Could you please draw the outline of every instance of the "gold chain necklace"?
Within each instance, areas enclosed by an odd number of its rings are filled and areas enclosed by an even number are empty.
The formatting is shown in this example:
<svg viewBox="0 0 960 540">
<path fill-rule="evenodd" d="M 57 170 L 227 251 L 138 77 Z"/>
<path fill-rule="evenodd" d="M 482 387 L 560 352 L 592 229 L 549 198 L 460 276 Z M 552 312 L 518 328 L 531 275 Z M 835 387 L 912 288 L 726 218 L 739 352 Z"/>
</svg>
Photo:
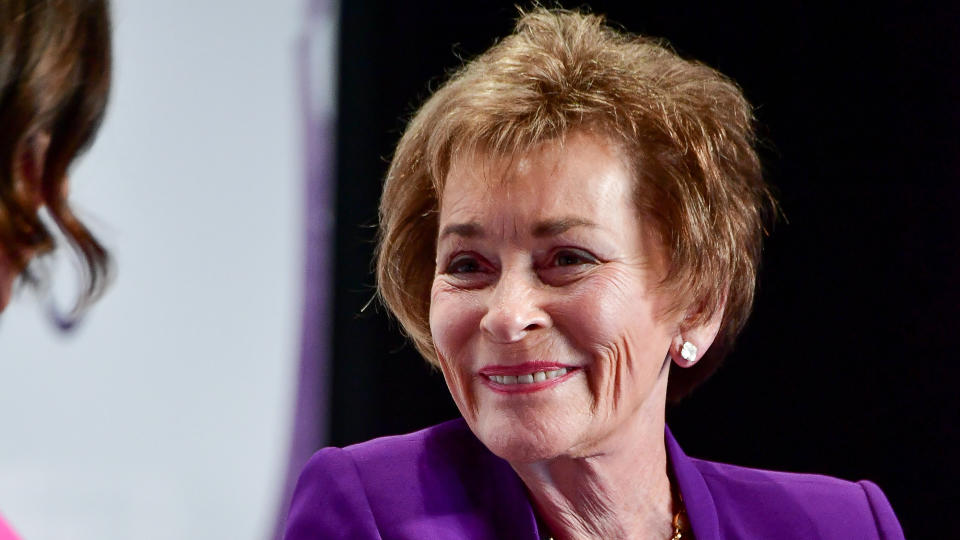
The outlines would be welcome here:
<svg viewBox="0 0 960 540">
<path fill-rule="evenodd" d="M 675 514 L 672 523 L 674 531 L 670 539 L 671 540 L 675 540 L 692 539 L 692 535 L 688 534 L 690 529 L 686 514 L 685 507 L 681 506 L 680 510 Z"/>
</svg>

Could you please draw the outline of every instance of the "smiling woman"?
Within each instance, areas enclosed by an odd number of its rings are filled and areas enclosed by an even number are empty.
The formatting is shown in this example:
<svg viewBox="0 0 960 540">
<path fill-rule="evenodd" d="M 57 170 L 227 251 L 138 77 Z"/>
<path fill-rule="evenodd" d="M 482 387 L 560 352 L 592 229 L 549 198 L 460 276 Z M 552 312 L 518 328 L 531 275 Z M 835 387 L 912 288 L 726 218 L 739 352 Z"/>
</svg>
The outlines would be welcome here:
<svg viewBox="0 0 960 540">
<path fill-rule="evenodd" d="M 493 452 L 513 463 L 531 463 L 563 455 L 590 456 L 614 433 L 650 429 L 662 436 L 664 403 L 652 396 L 665 396 L 668 368 L 667 353 L 680 325 L 676 317 L 666 315 L 668 300 L 657 288 L 663 277 L 663 255 L 650 228 L 640 217 L 631 197 L 634 184 L 621 152 L 603 136 L 579 130 L 544 143 L 515 162 L 484 155 L 454 160 L 441 198 L 436 272 L 431 295 L 431 332 L 440 365 L 454 398 L 472 431 Z M 685 338 L 708 344 L 717 330 L 717 324 L 687 329 Z M 632 422 L 641 409 L 648 409 L 639 415 L 650 422 Z"/>
<path fill-rule="evenodd" d="M 381 295 L 425 358 L 439 367 L 463 418 L 416 433 L 319 451 L 302 472 L 290 511 L 286 538 L 699 538 L 902 538 L 900 527 L 882 492 L 868 480 L 856 483 L 820 476 L 769 472 L 695 460 L 685 456 L 665 425 L 665 404 L 688 393 L 714 371 L 750 313 L 765 222 L 774 209 L 755 151 L 751 110 L 736 85 L 715 70 L 681 58 L 657 42 L 612 30 L 597 16 L 539 9 L 522 15 L 515 32 L 457 72 L 419 110 L 398 144 L 382 194 L 378 276 Z"/>
</svg>

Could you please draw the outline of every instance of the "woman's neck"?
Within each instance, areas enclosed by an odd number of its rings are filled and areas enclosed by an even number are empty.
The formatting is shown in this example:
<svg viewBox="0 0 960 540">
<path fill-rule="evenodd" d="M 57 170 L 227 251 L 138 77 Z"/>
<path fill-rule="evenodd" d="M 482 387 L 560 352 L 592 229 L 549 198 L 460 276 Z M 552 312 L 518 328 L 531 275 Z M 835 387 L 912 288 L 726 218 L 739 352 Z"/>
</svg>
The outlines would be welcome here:
<svg viewBox="0 0 960 540">
<path fill-rule="evenodd" d="M 537 511 L 552 532 L 553 538 L 567 540 L 593 538 L 616 539 L 622 538 L 662 540 L 670 537 L 673 530 L 671 525 L 674 509 L 664 439 L 664 404 L 651 404 L 651 410 L 639 410 L 635 416 L 636 420 L 612 434 L 581 457 L 563 457 L 526 464 L 512 464 L 529 491 Z"/>
</svg>

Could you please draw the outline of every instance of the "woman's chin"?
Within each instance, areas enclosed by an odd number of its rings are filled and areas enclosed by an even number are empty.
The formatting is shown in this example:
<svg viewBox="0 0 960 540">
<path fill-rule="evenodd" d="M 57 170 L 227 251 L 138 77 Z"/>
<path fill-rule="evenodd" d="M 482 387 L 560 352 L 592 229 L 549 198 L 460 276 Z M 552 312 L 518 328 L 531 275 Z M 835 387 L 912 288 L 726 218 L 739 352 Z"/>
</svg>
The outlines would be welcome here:
<svg viewBox="0 0 960 540">
<path fill-rule="evenodd" d="M 564 454 L 571 445 L 572 441 L 568 441 L 568 435 L 561 430 L 541 426 L 536 423 L 510 422 L 503 419 L 497 419 L 492 421 L 482 421 L 472 429 L 484 445 L 493 453 L 499 457 L 513 464 L 530 463 L 551 459 Z"/>
</svg>

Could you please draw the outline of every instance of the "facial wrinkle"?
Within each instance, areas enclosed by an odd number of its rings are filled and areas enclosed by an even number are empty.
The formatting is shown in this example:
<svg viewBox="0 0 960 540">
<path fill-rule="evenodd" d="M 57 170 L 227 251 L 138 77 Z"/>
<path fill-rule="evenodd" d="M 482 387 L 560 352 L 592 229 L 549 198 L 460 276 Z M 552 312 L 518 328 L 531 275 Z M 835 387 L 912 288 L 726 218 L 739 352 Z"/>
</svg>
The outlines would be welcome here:
<svg viewBox="0 0 960 540">
<path fill-rule="evenodd" d="M 617 351 L 614 385 L 612 399 L 611 411 L 615 412 L 619 410 L 624 396 L 624 385 L 629 383 L 630 379 L 627 373 L 630 369 L 629 366 L 634 360 L 632 356 L 628 338 L 618 342 Z"/>
<path fill-rule="evenodd" d="M 468 405 L 468 410 L 473 418 L 477 418 L 478 412 L 476 405 L 476 401 L 473 397 L 473 389 L 470 383 L 472 381 L 466 379 L 463 374 L 464 371 L 461 366 L 451 364 L 447 357 L 437 348 L 437 354 L 441 371 L 447 383 L 455 402 Z"/>
</svg>

